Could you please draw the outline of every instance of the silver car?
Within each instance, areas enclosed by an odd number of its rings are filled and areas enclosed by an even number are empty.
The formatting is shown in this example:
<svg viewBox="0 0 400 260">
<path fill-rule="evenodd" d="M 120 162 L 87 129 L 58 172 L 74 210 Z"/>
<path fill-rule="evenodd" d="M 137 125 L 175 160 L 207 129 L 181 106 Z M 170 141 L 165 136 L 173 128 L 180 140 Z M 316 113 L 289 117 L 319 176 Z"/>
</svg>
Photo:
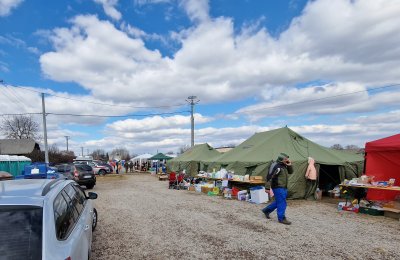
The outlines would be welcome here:
<svg viewBox="0 0 400 260">
<path fill-rule="evenodd" d="M 23 179 L 4 181 L 0 182 L 0 259 L 63 259 L 73 260 L 88 259 L 91 253 L 92 233 L 97 224 L 97 212 L 92 203 L 91 199 L 96 199 L 98 194 L 89 192 L 87 196 L 80 186 L 75 181 L 60 179 Z"/>
</svg>

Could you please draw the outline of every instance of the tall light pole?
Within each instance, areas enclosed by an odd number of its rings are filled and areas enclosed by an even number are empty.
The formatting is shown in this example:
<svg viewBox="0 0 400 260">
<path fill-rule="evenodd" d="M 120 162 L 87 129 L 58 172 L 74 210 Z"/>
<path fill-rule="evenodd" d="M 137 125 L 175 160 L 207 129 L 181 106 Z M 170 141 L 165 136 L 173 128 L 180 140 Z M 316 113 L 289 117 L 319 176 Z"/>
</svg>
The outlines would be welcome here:
<svg viewBox="0 0 400 260">
<path fill-rule="evenodd" d="M 70 137 L 71 136 L 65 136 L 66 140 L 66 147 L 67 153 L 69 151 L 68 146 L 68 141 Z"/>
<path fill-rule="evenodd" d="M 191 147 L 195 146 L 194 145 L 194 105 L 198 103 L 201 100 L 194 100 L 198 98 L 195 96 L 189 96 L 186 101 L 191 105 Z"/>
<path fill-rule="evenodd" d="M 44 136 L 45 154 L 45 163 L 48 164 L 49 162 L 48 148 L 47 137 L 47 132 L 46 117 L 45 106 L 45 102 L 44 93 L 41 93 L 42 99 L 42 108 L 43 124 Z"/>
</svg>

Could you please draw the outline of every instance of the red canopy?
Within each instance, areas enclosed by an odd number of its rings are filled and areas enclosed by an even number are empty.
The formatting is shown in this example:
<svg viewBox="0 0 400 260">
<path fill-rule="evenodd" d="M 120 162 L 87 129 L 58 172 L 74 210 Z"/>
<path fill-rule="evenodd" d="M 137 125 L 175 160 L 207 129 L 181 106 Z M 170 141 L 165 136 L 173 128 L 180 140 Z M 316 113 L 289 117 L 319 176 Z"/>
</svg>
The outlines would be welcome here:
<svg viewBox="0 0 400 260">
<path fill-rule="evenodd" d="M 365 173 L 369 176 L 375 176 L 374 181 L 387 181 L 391 178 L 395 178 L 395 185 L 400 187 L 400 134 L 391 136 L 381 139 L 375 141 L 367 142 L 365 147 L 366 157 Z M 368 193 L 367 198 L 371 200 L 393 200 L 396 195 L 400 195 L 400 193 L 395 191 L 387 191 L 369 190 Z"/>
</svg>

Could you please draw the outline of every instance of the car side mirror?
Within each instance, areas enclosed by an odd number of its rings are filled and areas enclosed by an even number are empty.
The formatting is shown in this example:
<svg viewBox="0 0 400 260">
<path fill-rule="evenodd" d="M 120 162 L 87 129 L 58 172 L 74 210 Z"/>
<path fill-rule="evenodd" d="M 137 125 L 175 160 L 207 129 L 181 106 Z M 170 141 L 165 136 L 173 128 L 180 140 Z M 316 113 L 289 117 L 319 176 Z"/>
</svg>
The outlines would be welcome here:
<svg viewBox="0 0 400 260">
<path fill-rule="evenodd" d="M 88 192 L 88 197 L 86 198 L 91 199 L 97 199 L 98 196 L 97 193 L 92 192 Z"/>
</svg>

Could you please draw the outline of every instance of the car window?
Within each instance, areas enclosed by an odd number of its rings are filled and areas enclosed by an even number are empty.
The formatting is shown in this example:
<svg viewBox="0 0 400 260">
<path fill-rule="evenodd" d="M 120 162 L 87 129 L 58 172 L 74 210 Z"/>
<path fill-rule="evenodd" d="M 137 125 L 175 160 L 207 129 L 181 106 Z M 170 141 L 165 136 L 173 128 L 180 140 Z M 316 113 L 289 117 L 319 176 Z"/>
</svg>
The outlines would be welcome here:
<svg viewBox="0 0 400 260">
<path fill-rule="evenodd" d="M 62 164 L 61 166 L 57 166 L 57 171 L 60 172 L 65 172 L 64 167 Z"/>
<path fill-rule="evenodd" d="M 71 171 L 71 167 L 72 166 L 68 165 L 66 167 L 66 172 L 70 172 Z"/>
<path fill-rule="evenodd" d="M 92 167 L 88 165 L 77 165 L 75 166 L 78 171 L 91 171 L 92 169 Z"/>
<path fill-rule="evenodd" d="M 71 211 L 72 208 L 68 206 L 67 198 L 67 194 L 63 195 L 64 192 L 60 192 L 56 198 L 53 205 L 54 211 L 55 225 L 56 231 L 56 235 L 58 239 L 63 240 L 67 238 L 73 228 L 75 223 L 73 215 L 74 211 Z"/>
<path fill-rule="evenodd" d="M 84 208 L 84 204 L 85 206 L 87 200 L 86 199 L 86 195 L 80 186 L 76 185 L 73 185 L 73 188 L 76 190 L 78 198 L 78 203 L 80 203 Z"/>
<path fill-rule="evenodd" d="M 0 206 L 0 253 L 1 251 L 0 259 L 30 259 L 34 260 L 38 259 L 42 259 L 42 243 L 43 211 L 42 207 L 26 206 Z"/>
<path fill-rule="evenodd" d="M 64 191 L 68 197 L 67 201 L 69 201 L 69 206 L 75 209 L 73 212 L 73 216 L 76 222 L 77 218 L 78 219 L 81 212 L 83 208 L 83 204 L 81 203 L 80 202 L 79 194 L 77 192 L 72 186 L 71 184 L 69 185 L 67 185 L 64 189 Z"/>
</svg>

